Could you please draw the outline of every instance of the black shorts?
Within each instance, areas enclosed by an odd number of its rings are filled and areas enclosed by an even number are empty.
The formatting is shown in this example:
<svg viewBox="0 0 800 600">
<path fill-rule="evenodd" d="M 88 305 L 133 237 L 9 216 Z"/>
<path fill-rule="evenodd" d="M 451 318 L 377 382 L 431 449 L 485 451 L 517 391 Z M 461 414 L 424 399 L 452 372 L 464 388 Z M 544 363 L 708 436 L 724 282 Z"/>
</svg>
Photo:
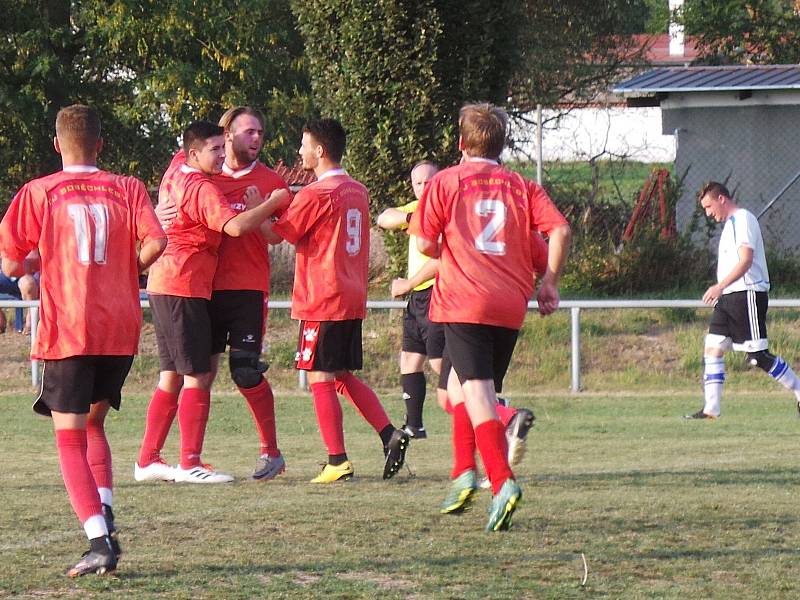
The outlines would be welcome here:
<svg viewBox="0 0 800 600">
<path fill-rule="evenodd" d="M 438 359 L 442 357 L 445 343 L 444 338 L 444 329 L 441 323 L 431 322 L 428 315 L 431 294 L 433 287 L 411 293 L 403 317 L 403 333 L 401 350 L 409 352 L 425 355 L 430 359 Z"/>
<path fill-rule="evenodd" d="M 441 368 L 438 381 L 437 388 L 446 391 L 450 372 L 452 368 L 452 364 L 446 348 L 445 346 L 442 358 Z M 495 375 L 494 380 L 494 386 L 496 394 L 502 394 L 504 379 L 504 374 L 502 375 Z"/>
<path fill-rule="evenodd" d="M 296 368 L 301 370 L 329 372 L 361 370 L 363 365 L 362 342 L 362 321 L 359 319 L 342 321 L 301 321 L 298 342 L 296 360 Z"/>
<path fill-rule="evenodd" d="M 160 370 L 165 371 L 173 371 L 183 375 L 198 373 L 208 373 L 211 369 L 211 328 L 209 312 L 209 301 L 205 299 L 153 294 L 149 296 L 150 305 L 152 312 L 159 352 Z"/>
<path fill-rule="evenodd" d="M 733 344 L 733 349 L 738 351 L 753 352 L 768 349 L 767 339 L 766 316 L 768 305 L 768 293 L 749 290 L 722 294 L 714 308 L 709 328 L 709 333 L 730 338 Z"/>
<path fill-rule="evenodd" d="M 444 325 L 446 341 L 446 353 L 462 384 L 468 380 L 494 380 L 496 388 L 501 387 L 511 359 L 518 335 L 518 330 L 489 325 L 464 323 L 448 323 Z"/>
<path fill-rule="evenodd" d="M 212 293 L 209 309 L 212 336 L 211 349 L 212 354 L 218 354 L 224 352 L 227 344 L 237 349 L 260 353 L 264 330 L 265 312 L 265 300 L 263 292 L 256 290 L 220 290 Z"/>
<path fill-rule="evenodd" d="M 132 364 L 133 356 L 76 356 L 58 360 L 44 360 L 41 391 L 32 408 L 35 412 L 49 417 L 52 411 L 65 413 L 88 414 L 91 404 L 106 400 L 114 409 L 119 410 L 121 399 L 121 390 Z"/>
</svg>

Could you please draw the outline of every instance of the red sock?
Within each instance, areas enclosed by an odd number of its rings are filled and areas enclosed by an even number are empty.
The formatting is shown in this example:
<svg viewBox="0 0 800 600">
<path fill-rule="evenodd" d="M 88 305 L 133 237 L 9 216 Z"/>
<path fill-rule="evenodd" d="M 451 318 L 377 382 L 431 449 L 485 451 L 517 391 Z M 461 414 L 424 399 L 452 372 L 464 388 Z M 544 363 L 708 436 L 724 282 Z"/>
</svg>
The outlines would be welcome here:
<svg viewBox="0 0 800 600">
<path fill-rule="evenodd" d="M 454 412 L 453 406 L 448 396 L 445 401 L 444 409 L 446 413 L 447 413 L 453 416 Z"/>
<path fill-rule="evenodd" d="M 343 377 L 336 379 L 336 391 L 342 394 L 353 404 L 364 419 L 372 426 L 375 431 L 379 433 L 387 426 L 391 424 L 389 419 L 384 409 L 374 391 L 358 378 L 351 373 L 347 372 Z"/>
<path fill-rule="evenodd" d="M 181 436 L 180 465 L 184 470 L 201 465 L 200 459 L 210 408 L 210 392 L 199 388 L 184 388 L 182 394 L 178 410 L 178 417 Z"/>
<path fill-rule="evenodd" d="M 160 459 L 160 453 L 163 447 L 178 409 L 178 395 L 163 390 L 157 387 L 154 392 L 147 410 L 145 431 L 139 454 L 138 465 L 144 467 Z"/>
<path fill-rule="evenodd" d="M 94 477 L 87 461 L 87 434 L 85 430 L 75 429 L 55 430 L 55 435 L 62 475 L 73 510 L 82 524 L 92 516 L 102 514 L 101 502 Z"/>
<path fill-rule="evenodd" d="M 343 416 L 340 402 L 336 392 L 336 382 L 318 382 L 310 385 L 321 436 L 330 456 L 346 453 L 345 449 L 343 427 Z"/>
<path fill-rule="evenodd" d="M 455 406 L 451 406 L 453 417 L 452 444 L 453 444 L 453 467 L 450 478 L 454 479 L 466 471 L 476 469 L 475 454 L 476 445 L 474 432 L 464 403 L 461 403 Z"/>
<path fill-rule="evenodd" d="M 112 460 L 111 450 L 104 429 L 104 423 L 90 420 L 87 423 L 87 461 L 91 470 L 97 488 L 104 488 L 113 489 Z"/>
<path fill-rule="evenodd" d="M 517 410 L 516 408 L 508 407 L 498 403 L 495 408 L 499 418 L 503 426 L 507 427 L 512 418 L 516 414 Z"/>
<path fill-rule="evenodd" d="M 246 399 L 260 438 L 261 454 L 266 454 L 273 458 L 281 455 L 277 445 L 274 400 L 273 392 L 268 382 L 263 377 L 261 383 L 251 388 L 238 388 L 240 392 Z"/>
<path fill-rule="evenodd" d="M 493 494 L 497 494 L 505 481 L 514 476 L 510 468 L 507 461 L 507 454 L 508 450 L 504 427 L 499 420 L 489 420 L 475 427 L 475 439 L 488 477 L 492 486 Z"/>
</svg>

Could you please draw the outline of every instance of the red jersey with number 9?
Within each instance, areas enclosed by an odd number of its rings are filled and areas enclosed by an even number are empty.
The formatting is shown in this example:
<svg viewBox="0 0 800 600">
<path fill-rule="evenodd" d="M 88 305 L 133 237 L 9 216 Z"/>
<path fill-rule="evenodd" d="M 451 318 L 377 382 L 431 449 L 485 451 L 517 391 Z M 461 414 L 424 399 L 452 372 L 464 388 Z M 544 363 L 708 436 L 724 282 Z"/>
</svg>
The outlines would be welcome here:
<svg viewBox="0 0 800 600">
<path fill-rule="evenodd" d="M 441 262 L 430 305 L 430 319 L 436 322 L 484 324 L 516 329 L 521 328 L 534 287 L 534 268 L 541 269 L 543 256 L 541 242 L 533 237 L 567 223 L 541 186 L 499 165 L 484 161 L 469 161 L 440 172 L 429 181 L 409 227 L 409 232 L 432 242 L 438 241 L 441 235 Z"/>
<path fill-rule="evenodd" d="M 369 196 L 365 186 L 338 169 L 335 174 L 326 176 L 302 189 L 273 227 L 273 231 L 296 247 L 296 263 L 292 302 L 292 318 L 300 320 L 333 321 L 363 319 L 366 314 L 370 219 L 369 214 Z"/>
<path fill-rule="evenodd" d="M 137 179 L 80 167 L 80 171 L 63 171 L 29 182 L 15 196 L 0 226 L 0 254 L 19 262 L 34 248 L 38 247 L 41 255 L 41 277 L 40 284 L 41 320 L 31 354 L 33 358 L 54 360 L 83 355 L 134 355 L 137 350 L 142 318 L 139 302 L 137 243 L 164 237 L 143 183 Z"/>
</svg>

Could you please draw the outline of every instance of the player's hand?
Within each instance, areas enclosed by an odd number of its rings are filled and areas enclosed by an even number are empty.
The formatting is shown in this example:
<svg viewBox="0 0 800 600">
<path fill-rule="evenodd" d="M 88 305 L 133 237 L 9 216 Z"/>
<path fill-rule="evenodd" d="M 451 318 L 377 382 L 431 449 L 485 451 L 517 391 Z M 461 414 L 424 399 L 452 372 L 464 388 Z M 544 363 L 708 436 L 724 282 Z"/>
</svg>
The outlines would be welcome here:
<svg viewBox="0 0 800 600">
<path fill-rule="evenodd" d="M 169 196 L 166 201 L 158 203 L 155 208 L 155 213 L 163 229 L 166 230 L 173 222 L 177 215 L 177 207 L 174 201 Z"/>
<path fill-rule="evenodd" d="M 557 286 L 550 282 L 545 280 L 543 280 L 536 297 L 538 304 L 538 311 L 543 316 L 551 314 L 558 309 L 560 298 L 559 292 Z"/>
<path fill-rule="evenodd" d="M 242 197 L 242 201 L 246 206 L 248 210 L 260 205 L 264 200 L 256 186 L 250 185 L 245 191 Z"/>
<path fill-rule="evenodd" d="M 703 295 L 702 300 L 705 304 L 710 305 L 714 305 L 719 299 L 722 293 L 722 288 L 718 283 L 709 287 Z"/>
<path fill-rule="evenodd" d="M 276 212 L 282 211 L 284 209 L 289 205 L 292 199 L 292 195 L 288 190 L 281 188 L 282 189 L 277 189 L 272 192 L 269 198 L 269 200 L 275 203 L 276 208 Z"/>
<path fill-rule="evenodd" d="M 395 298 L 403 296 L 410 292 L 411 288 L 410 284 L 408 279 L 399 278 L 395 279 L 391 282 L 391 296 Z"/>
</svg>

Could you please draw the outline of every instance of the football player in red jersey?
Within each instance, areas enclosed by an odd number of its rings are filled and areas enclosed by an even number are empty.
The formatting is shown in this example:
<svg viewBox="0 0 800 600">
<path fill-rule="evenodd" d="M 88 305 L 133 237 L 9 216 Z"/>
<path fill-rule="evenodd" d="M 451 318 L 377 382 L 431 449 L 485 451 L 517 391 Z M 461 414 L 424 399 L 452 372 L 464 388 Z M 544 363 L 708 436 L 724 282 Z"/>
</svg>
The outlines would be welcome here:
<svg viewBox="0 0 800 600">
<path fill-rule="evenodd" d="M 256 230 L 277 210 L 282 209 L 291 197 L 287 190 L 275 190 L 267 201 L 257 198 L 252 207 L 236 214 L 210 176 L 220 173 L 225 156 L 224 129 L 209 122 L 197 121 L 186 128 L 183 138 L 185 162 L 173 161 L 163 177 L 159 192 L 160 201 L 170 198 L 177 203 L 177 216 L 168 228 L 168 243 L 165 252 L 150 270 L 147 288 L 153 313 L 161 365 L 158 385 L 151 400 L 151 407 L 172 412 L 157 419 L 152 418 L 154 411 L 148 408 L 147 424 L 134 475 L 138 481 L 162 479 L 193 483 L 224 483 L 234 480 L 230 475 L 218 472 L 200 460 L 210 405 L 210 390 L 213 379 L 211 360 L 211 324 L 209 309 L 213 280 L 217 265 L 217 251 L 224 233 L 235 238 Z M 176 411 L 180 423 L 181 453 L 179 467 L 170 467 L 160 458 L 160 450 Z"/>
<path fill-rule="evenodd" d="M 340 165 L 346 142 L 346 134 L 340 123 L 332 118 L 309 121 L 304 128 L 300 153 L 304 170 L 314 170 L 318 180 L 303 188 L 273 226 L 273 231 L 296 247 L 296 266 L 292 299 L 292 317 L 301 321 L 296 368 L 307 371 L 320 431 L 328 452 L 328 461 L 312 483 L 327 483 L 352 478 L 354 470 L 345 449 L 341 407 L 337 393 L 344 395 L 381 437 L 385 457 L 383 478 L 388 479 L 394 476 L 403 464 L 409 440 L 408 434 L 392 425 L 375 393 L 351 372 L 362 367 L 362 321 L 366 315 L 367 284 L 369 249 L 369 197 L 366 188 L 348 175 Z"/>
<path fill-rule="evenodd" d="M 122 387 L 137 349 L 142 318 L 139 304 L 138 275 L 159 257 L 167 243 L 142 181 L 117 175 L 97 169 L 97 155 L 102 147 L 100 118 L 94 110 L 81 104 L 64 108 L 57 114 L 55 147 L 62 157 L 63 170 L 29 182 L 17 193 L 0 226 L 0 252 L 3 269 L 9 276 L 22 272 L 25 255 L 38 246 L 41 257 L 41 320 L 31 356 L 45 361 L 41 393 L 34 406 L 35 412 L 52 417 L 61 470 L 70 501 L 90 541 L 90 549 L 67 573 L 69 577 L 115 570 L 120 550 L 116 536 L 112 509 L 112 475 L 111 454 L 104 428 L 104 419 L 111 406 L 119 410 Z"/>
<path fill-rule="evenodd" d="M 557 309 L 559 301 L 558 284 L 570 241 L 570 226 L 541 187 L 498 164 L 507 134 L 507 116 L 503 110 L 490 104 L 471 104 L 461 108 L 459 145 L 463 158 L 462 164 L 441 171 L 429 181 L 408 229 L 417 236 L 420 251 L 440 258 L 438 278 L 431 300 L 430 319 L 445 324 L 446 347 L 452 364 L 447 390 L 453 407 L 454 468 L 452 485 L 441 512 L 458 513 L 468 507 L 476 492 L 475 449 L 479 451 L 494 493 L 487 529 L 493 531 L 507 529 L 522 494 L 508 463 L 505 430 L 497 415 L 495 384 L 506 372 L 534 287 L 535 248 L 531 237 L 541 233 L 549 237 L 547 266 L 537 296 L 540 314 L 547 315 Z"/>
<path fill-rule="evenodd" d="M 266 220 L 258 231 L 252 231 L 241 237 L 223 236 L 218 251 L 218 261 L 212 284 L 210 311 L 212 339 L 211 380 L 216 377 L 220 355 L 228 344 L 231 348 L 229 364 L 232 379 L 248 403 L 260 440 L 260 453 L 252 478 L 259 481 L 269 481 L 285 470 L 285 462 L 277 444 L 273 391 L 263 375 L 267 366 L 260 358 L 267 313 L 270 272 L 268 243 L 281 241 L 271 232 L 270 223 Z M 264 116 L 252 107 L 240 106 L 227 110 L 219 120 L 225 136 L 225 159 L 220 172 L 210 178 L 225 196 L 234 212 L 239 213 L 246 209 L 246 197 L 254 193 L 256 199 L 269 197 L 274 190 L 288 190 L 286 183 L 278 174 L 257 159 L 264 139 Z M 143 444 L 140 459 L 144 463 L 159 455 L 174 418 L 177 397 L 158 395 L 148 408 L 148 436 Z M 167 230 L 177 213 L 174 202 L 168 201 L 157 207 L 156 212 Z M 186 158 L 182 150 L 173 157 L 172 164 L 181 164 Z M 162 468 L 157 465 L 152 471 Z"/>
</svg>

